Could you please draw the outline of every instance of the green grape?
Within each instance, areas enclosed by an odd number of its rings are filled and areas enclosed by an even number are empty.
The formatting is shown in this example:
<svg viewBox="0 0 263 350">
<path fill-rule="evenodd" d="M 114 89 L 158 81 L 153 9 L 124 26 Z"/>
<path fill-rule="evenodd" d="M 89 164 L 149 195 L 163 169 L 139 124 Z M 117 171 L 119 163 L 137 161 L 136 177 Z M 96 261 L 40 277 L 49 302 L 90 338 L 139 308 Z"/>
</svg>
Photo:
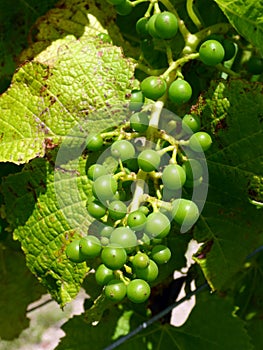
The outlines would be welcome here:
<svg viewBox="0 0 263 350">
<path fill-rule="evenodd" d="M 200 162 L 195 159 L 189 159 L 183 163 L 182 168 L 184 169 L 186 176 L 187 180 L 189 180 L 193 181 L 198 179 L 202 176 L 203 172 L 203 168 Z"/>
<path fill-rule="evenodd" d="M 247 68 L 248 72 L 253 74 L 256 75 L 263 73 L 263 59 L 259 57 L 252 56 L 248 61 L 247 64 Z"/>
<path fill-rule="evenodd" d="M 112 226 L 104 226 L 100 232 L 100 235 L 103 237 L 107 237 L 109 238 L 114 229 Z"/>
<path fill-rule="evenodd" d="M 135 269 L 142 269 L 146 268 L 149 264 L 150 263 L 150 259 L 148 255 L 144 253 L 140 252 L 139 252 L 133 257 L 132 262 L 132 264 Z"/>
<path fill-rule="evenodd" d="M 101 245 L 103 246 L 107 246 L 109 243 L 109 238 L 104 236 L 103 235 L 100 239 Z"/>
<path fill-rule="evenodd" d="M 94 181 L 95 180 L 99 177 L 107 174 L 107 170 L 103 165 L 99 164 L 94 164 L 90 166 L 88 170 L 87 175 L 89 179 Z"/>
<path fill-rule="evenodd" d="M 172 202 L 172 214 L 173 218 L 178 224 L 183 225 L 190 226 L 194 224 L 197 220 L 199 216 L 199 210 L 196 204 L 190 200 L 179 198 L 181 199 L 177 199 Z"/>
<path fill-rule="evenodd" d="M 130 127 L 135 131 L 140 132 L 144 132 L 148 129 L 149 121 L 149 115 L 145 112 L 134 113 L 130 118 Z"/>
<path fill-rule="evenodd" d="M 101 246 L 101 242 L 100 241 L 96 236 L 88 235 L 87 237 L 83 237 L 80 241 L 79 243 L 80 251 L 86 258 L 94 258 L 98 256 L 99 256 L 100 253 L 102 248 Z"/>
<path fill-rule="evenodd" d="M 101 259 L 104 265 L 110 269 L 114 270 L 121 269 L 126 262 L 127 258 L 127 254 L 125 249 L 121 246 L 117 244 L 108 244 L 110 245 L 104 247 L 101 254 Z"/>
<path fill-rule="evenodd" d="M 126 0 L 120 4 L 115 6 L 116 11 L 119 15 L 124 16 L 129 15 L 132 11 L 133 7 L 131 2 L 128 0 Z"/>
<path fill-rule="evenodd" d="M 106 0 L 107 2 L 113 5 L 119 5 L 125 2 L 125 0 Z"/>
<path fill-rule="evenodd" d="M 106 285 L 109 281 L 114 279 L 115 277 L 113 270 L 112 270 L 108 268 L 103 264 L 102 264 L 100 265 L 99 265 L 95 273 L 95 279 L 97 283 L 101 286 L 102 286 Z"/>
<path fill-rule="evenodd" d="M 95 180 L 92 187 L 92 191 L 95 197 L 97 197 L 102 203 L 113 198 L 115 193 L 116 193 L 118 185 L 117 186 L 117 182 L 112 175 L 102 175 Z"/>
<path fill-rule="evenodd" d="M 211 137 L 208 133 L 200 131 L 192 135 L 189 140 L 189 145 L 192 150 L 196 152 L 200 152 L 205 151 L 209 149 L 212 143 L 212 141 Z"/>
<path fill-rule="evenodd" d="M 164 168 L 162 175 L 162 179 L 163 185 L 169 189 L 173 190 L 177 190 L 181 188 L 184 184 L 186 180 L 186 175 L 184 170 L 180 165 L 176 164 L 170 164 Z"/>
<path fill-rule="evenodd" d="M 66 246 L 66 255 L 69 260 L 75 263 L 80 263 L 85 261 L 86 260 L 84 256 L 82 254 L 80 250 L 80 239 L 76 239 Z"/>
<path fill-rule="evenodd" d="M 141 211 L 143 210 L 137 210 L 132 212 L 128 215 L 127 222 L 128 226 L 131 228 L 135 231 L 139 231 L 143 229 L 145 225 L 146 221 L 146 215 Z"/>
<path fill-rule="evenodd" d="M 154 38 L 160 38 L 157 33 L 156 31 L 155 24 L 156 19 L 158 15 L 159 14 L 155 14 L 151 16 L 148 21 L 146 25 L 146 28 L 149 34 Z"/>
<path fill-rule="evenodd" d="M 163 39 L 170 39 L 175 36 L 178 30 L 178 22 L 176 17 L 173 13 L 166 11 L 163 12 L 158 14 L 154 22 L 155 31 L 158 37 L 162 38 Z"/>
<path fill-rule="evenodd" d="M 119 245 L 127 250 L 128 252 L 133 250 L 137 245 L 137 237 L 133 230 L 128 227 L 124 226 L 123 227 L 121 226 L 122 227 L 118 227 L 112 231 L 110 238 L 110 243 L 118 244 Z"/>
<path fill-rule="evenodd" d="M 144 280 L 148 282 L 152 282 L 155 281 L 158 276 L 159 270 L 157 265 L 154 261 L 150 259 L 148 266 L 145 268 L 139 268 L 141 269 L 135 268 L 135 271 L 136 277 Z"/>
<path fill-rule="evenodd" d="M 207 65 L 214 66 L 222 62 L 224 58 L 225 54 L 225 51 L 222 45 L 219 41 L 209 39 L 211 40 L 208 40 L 203 43 L 202 44 L 199 49 L 199 55 L 200 59 L 203 63 Z"/>
<path fill-rule="evenodd" d="M 86 144 L 87 145 L 87 149 L 91 151 L 97 151 L 101 149 L 103 145 L 103 137 L 102 139 L 101 135 L 92 135 L 88 136 Z"/>
<path fill-rule="evenodd" d="M 140 168 L 141 169 L 146 172 L 150 172 L 158 169 L 161 159 L 160 155 L 155 150 L 149 149 L 147 149 L 143 151 L 138 155 L 138 164 Z"/>
<path fill-rule="evenodd" d="M 160 77 L 154 76 L 149 76 L 142 81 L 140 86 L 143 93 L 145 97 L 150 98 L 148 99 L 156 100 L 162 96 L 163 96 L 166 91 L 167 87 L 167 85 L 164 79 Z"/>
<path fill-rule="evenodd" d="M 102 33 L 104 32 L 100 33 L 99 32 L 98 36 L 101 41 L 105 43 L 111 43 L 112 41 L 110 37 L 107 33 Z"/>
<path fill-rule="evenodd" d="M 142 303 L 146 301 L 149 297 L 151 292 L 151 289 L 148 283 L 145 281 L 141 279 L 134 279 L 128 284 L 127 289 L 127 295 L 128 299 L 134 303 Z"/>
<path fill-rule="evenodd" d="M 146 217 L 149 213 L 149 208 L 145 206 L 141 206 L 138 208 L 138 212 L 139 211 L 143 212 Z"/>
<path fill-rule="evenodd" d="M 181 104 L 185 103 L 189 101 L 192 95 L 192 89 L 190 84 L 186 81 L 182 79 L 178 79 L 174 81 L 173 81 L 169 88 L 168 93 L 168 95 L 171 101 L 177 104 Z"/>
<path fill-rule="evenodd" d="M 116 200 L 112 202 L 111 202 L 108 207 L 109 214 L 112 219 L 117 220 L 121 219 L 125 216 L 127 212 L 127 208 L 125 204 L 125 203 L 121 202 L 123 201 Z"/>
<path fill-rule="evenodd" d="M 136 31 L 138 35 L 142 38 L 147 38 L 149 35 L 147 28 L 148 18 L 144 17 L 140 18 L 136 23 Z"/>
<path fill-rule="evenodd" d="M 183 117 L 182 122 L 182 128 L 186 133 L 190 133 L 199 131 L 201 126 L 201 122 L 199 117 L 195 115 L 191 114 L 187 114 Z"/>
<path fill-rule="evenodd" d="M 113 301 L 119 301 L 123 300 L 126 295 L 126 285 L 122 281 L 115 279 L 111 280 L 110 280 L 106 286 L 104 291 L 107 298 Z"/>
<path fill-rule="evenodd" d="M 102 218 L 106 213 L 106 209 L 104 205 L 98 201 L 97 200 L 91 201 L 93 202 L 88 203 L 87 208 L 89 214 L 93 217 L 97 219 Z"/>
<path fill-rule="evenodd" d="M 170 260 L 171 256 L 171 252 L 169 248 L 167 246 L 163 245 L 157 245 L 153 247 L 151 254 L 151 258 L 159 265 L 167 263 Z"/>
<path fill-rule="evenodd" d="M 170 222 L 167 216 L 160 212 L 153 212 L 147 216 L 145 227 L 144 229 L 146 234 L 153 238 L 163 238 L 169 234 L 170 230 Z"/>
<path fill-rule="evenodd" d="M 129 105 L 129 109 L 133 111 L 140 111 L 140 110 L 144 103 L 144 96 L 141 90 L 133 90 L 131 93 L 130 101 Z"/>
<path fill-rule="evenodd" d="M 135 154 L 135 149 L 131 142 L 130 142 L 126 140 L 116 140 L 111 146 L 111 152 L 112 156 L 123 161 L 127 159 L 134 158 Z"/>
<path fill-rule="evenodd" d="M 227 61 L 233 58 L 236 52 L 236 47 L 234 43 L 228 39 L 224 39 L 222 42 L 223 47 L 225 52 L 223 60 L 226 61 Z"/>
</svg>

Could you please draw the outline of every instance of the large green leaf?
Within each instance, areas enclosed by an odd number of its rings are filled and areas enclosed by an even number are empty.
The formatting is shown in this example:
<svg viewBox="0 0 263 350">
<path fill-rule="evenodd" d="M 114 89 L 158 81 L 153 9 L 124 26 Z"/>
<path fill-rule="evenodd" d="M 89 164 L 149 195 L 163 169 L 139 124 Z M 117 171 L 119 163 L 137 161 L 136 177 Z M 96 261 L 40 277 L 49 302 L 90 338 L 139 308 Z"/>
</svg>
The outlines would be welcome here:
<svg viewBox="0 0 263 350">
<path fill-rule="evenodd" d="M 7 340 L 10 340 L 18 336 L 24 328 L 25 329 L 29 324 L 29 320 L 26 316 L 26 312 L 28 305 L 39 298 L 44 293 L 44 289 L 40 285 L 37 280 L 27 268 L 25 262 L 25 258 L 22 252 L 13 250 L 2 245 L 0 245 L 0 288 L 1 292 L 0 305 L 0 338 Z"/>
<path fill-rule="evenodd" d="M 153 349 L 157 350 L 166 349 L 184 350 L 195 349 L 220 350 L 231 350 L 233 349 L 246 350 L 252 349 L 249 336 L 247 334 L 244 326 L 244 322 L 233 315 L 233 307 L 229 302 L 214 295 L 204 293 L 197 298 L 197 303 L 186 323 L 180 327 L 174 327 L 168 324 L 162 324 L 157 322 L 140 333 L 127 341 L 122 345 L 118 347 L 120 349 L 131 350 L 135 348 L 148 350 Z M 83 316 L 78 316 L 69 321 L 62 327 L 66 334 L 59 345 L 55 350 L 64 350 L 77 349 L 82 350 L 87 349 L 87 345 L 92 341 L 94 350 L 100 350 L 111 344 L 118 336 L 127 334 L 146 320 L 136 312 L 130 310 L 120 309 L 119 315 L 115 312 L 110 313 L 106 312 L 100 323 L 96 326 L 86 325 Z M 103 337 L 99 336 L 103 332 Z M 103 331 L 104 328 L 108 332 Z"/>
<path fill-rule="evenodd" d="M 130 92 L 132 87 L 133 65 L 129 60 L 124 58 L 121 49 L 98 40 L 97 36 L 91 36 L 89 31 L 78 40 L 69 35 L 63 39 L 59 39 L 38 56 L 37 61 L 24 64 L 14 76 L 10 89 L 0 97 L 0 111 L 1 115 L 0 124 L 1 129 L 0 148 L 0 161 L 8 161 L 16 163 L 24 163 L 38 156 L 43 156 L 47 148 L 62 141 L 76 124 L 85 122 L 86 118 L 98 122 L 98 114 L 89 115 L 94 111 L 111 108 L 112 113 L 100 118 L 100 128 L 106 127 L 112 122 L 116 123 L 126 117 L 118 116 L 112 112 L 112 106 L 120 105 L 125 103 L 126 95 Z M 92 132 L 90 126 L 88 132 Z"/>
<path fill-rule="evenodd" d="M 56 181 L 58 186 L 55 190 L 54 179 L 54 166 L 44 159 L 39 158 L 26 165 L 21 173 L 10 175 L 3 182 L 3 191 L 5 199 L 7 220 L 14 231 L 14 237 L 19 240 L 26 255 L 27 265 L 32 272 L 47 289 L 62 307 L 76 295 L 88 269 L 85 263 L 79 264 L 72 263 L 66 258 L 65 248 L 71 240 L 84 234 L 83 227 L 89 224 L 85 215 L 84 220 L 82 214 L 86 215 L 85 206 L 90 189 L 85 170 L 85 159 L 79 162 L 77 176 L 59 180 L 59 174 Z M 59 205 L 56 192 L 59 188 L 69 199 L 70 204 L 65 213 Z M 79 192 L 74 195 L 68 190 L 77 181 Z M 69 219 L 70 217 L 74 217 L 74 225 Z"/>
<path fill-rule="evenodd" d="M 219 6 L 227 17 L 232 25 L 236 28 L 236 30 L 256 47 L 261 53 L 263 56 L 262 40 L 263 42 L 263 6 L 262 1 L 254 0 L 239 0 L 235 1 L 231 0 L 214 0 Z"/>
<path fill-rule="evenodd" d="M 198 241 L 206 243 L 202 248 L 196 259 L 202 268 L 212 288 L 222 288 L 227 281 L 241 268 L 247 255 L 263 242 L 263 220 L 262 211 L 250 202 L 255 199 L 262 201 L 262 195 L 254 188 L 251 192 L 251 185 L 257 178 L 261 183 L 263 179 L 263 136 L 262 113 L 263 105 L 262 96 L 263 88 L 262 84 L 253 84 L 237 80 L 228 82 L 224 81 L 212 84 L 211 88 L 207 94 L 200 99 L 196 111 L 201 115 L 204 122 L 207 126 L 211 125 L 211 130 L 214 134 L 214 144 L 207 156 L 207 161 L 209 169 L 209 191 L 206 205 L 195 231 L 195 236 Z"/>
</svg>

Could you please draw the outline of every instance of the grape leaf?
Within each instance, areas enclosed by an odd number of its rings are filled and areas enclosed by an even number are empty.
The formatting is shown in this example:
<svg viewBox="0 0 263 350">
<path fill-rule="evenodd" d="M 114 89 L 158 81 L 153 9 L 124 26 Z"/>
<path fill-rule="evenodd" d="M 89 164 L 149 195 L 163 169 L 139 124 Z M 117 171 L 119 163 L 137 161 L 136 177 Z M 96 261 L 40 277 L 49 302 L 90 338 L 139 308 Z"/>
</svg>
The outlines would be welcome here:
<svg viewBox="0 0 263 350">
<path fill-rule="evenodd" d="M 19 251 L 15 251 L 0 244 L 0 253 L 1 257 L 0 270 L 0 287 L 1 291 L 0 306 L 0 336 L 2 339 L 9 340 L 19 336 L 22 330 L 29 326 L 29 320 L 26 316 L 26 312 L 28 304 L 38 299 L 45 291 L 37 281 L 37 280 L 26 267 L 24 255 Z"/>
<path fill-rule="evenodd" d="M 47 148 L 62 141 L 76 124 L 85 122 L 88 114 L 89 121 L 93 120 L 94 131 L 89 124 L 89 132 L 96 131 L 123 120 L 125 116 L 110 112 L 105 119 L 102 115 L 98 124 L 98 115 L 89 113 L 101 109 L 108 109 L 125 103 L 126 94 L 130 92 L 132 86 L 133 66 L 129 60 L 124 58 L 120 48 L 104 43 L 98 42 L 97 37 L 84 37 L 76 41 L 70 37 L 56 41 L 48 50 L 45 64 L 37 62 L 31 62 L 22 66 L 14 76 L 11 88 L 0 97 L 0 109 L 2 117 L 0 121 L 1 134 L 0 141 L 0 160 L 13 162 L 18 164 L 27 162 L 37 156 L 43 156 Z"/>
<path fill-rule="evenodd" d="M 108 33 L 114 45 L 121 47 L 127 57 L 131 57 L 138 56 L 137 49 L 132 46 L 128 41 L 124 40 L 122 33 L 116 23 L 117 13 L 113 6 L 103 0 L 89 0 L 89 2 L 82 0 L 62 0 L 57 3 L 55 7 L 37 20 L 30 32 L 30 46 L 22 52 L 19 58 L 19 63 L 24 63 L 25 61 L 33 58 L 41 61 L 40 55 L 45 62 L 47 55 L 47 51 L 50 45 L 59 39 L 72 35 L 77 39 L 85 37 L 95 36 L 101 33 Z M 99 36 L 96 40 L 100 41 Z M 44 55 L 41 54 L 43 51 Z"/>
<path fill-rule="evenodd" d="M 110 340 L 114 335 L 117 323 L 123 312 L 116 307 L 113 307 L 105 311 L 103 316 L 102 321 L 95 326 L 87 323 L 83 315 L 77 316 L 74 317 L 62 326 L 62 328 L 67 335 L 66 337 L 62 338 L 59 344 L 56 348 L 56 350 L 61 350 L 78 349 L 80 350 L 89 348 L 89 344 L 92 344 L 92 349 L 97 350 L 101 350 L 108 345 Z"/>
<path fill-rule="evenodd" d="M 251 204 L 250 195 L 251 184 L 255 177 L 263 179 L 263 149 L 262 110 L 263 106 L 262 97 L 263 88 L 262 84 L 254 84 L 237 80 L 227 82 L 214 82 L 207 94 L 200 99 L 195 111 L 201 116 L 205 125 L 210 126 L 210 131 L 214 133 L 214 144 L 207 156 L 207 162 L 209 169 L 209 191 L 206 205 L 195 231 L 195 238 L 200 242 L 206 242 L 196 257 L 196 261 L 200 264 L 207 279 L 213 289 L 222 288 L 242 266 L 246 256 L 261 244 L 263 239 L 263 219 L 261 211 Z"/>
<path fill-rule="evenodd" d="M 253 0 L 247 0 L 243 1 L 239 0 L 238 1 L 228 0 L 215 0 L 216 4 L 217 3 L 229 20 L 229 21 L 240 34 L 254 45 L 263 54 L 262 46 L 263 34 L 263 26 L 262 21 L 263 5 L 261 1 Z"/>
<path fill-rule="evenodd" d="M 231 350 L 235 348 L 246 350 L 252 349 L 250 343 L 250 339 L 245 329 L 244 322 L 237 318 L 233 313 L 233 307 L 229 302 L 214 295 L 203 293 L 197 297 L 197 303 L 190 316 L 184 325 L 180 327 L 175 327 L 168 324 L 155 323 L 124 343 L 117 348 L 121 349 L 130 350 L 135 348 L 142 349 L 171 349 L 186 350 L 194 348 L 212 350 Z M 78 349 L 82 350 L 86 349 L 88 344 L 94 339 L 93 346 L 93 350 L 100 350 L 111 344 L 115 340 L 117 335 L 123 335 L 127 334 L 145 321 L 145 317 L 133 310 L 124 308 L 123 310 L 105 312 L 104 316 L 99 324 L 94 327 L 85 324 L 83 316 L 78 316 L 69 321 L 62 327 L 66 334 L 59 345 L 56 350 Z M 98 336 L 102 330 L 104 326 L 103 337 Z"/>
<path fill-rule="evenodd" d="M 75 297 L 79 290 L 88 268 L 85 263 L 79 264 L 72 263 L 66 258 L 65 248 L 71 240 L 86 233 L 85 226 L 89 225 L 88 218 L 85 208 L 86 201 L 90 191 L 90 187 L 85 170 L 85 159 L 78 159 L 78 172 L 66 178 L 60 178 L 60 171 L 57 175 L 55 188 L 54 175 L 54 165 L 45 159 L 38 158 L 26 165 L 22 172 L 8 176 L 3 182 L 2 186 L 6 207 L 6 215 L 10 225 L 14 232 L 14 238 L 20 241 L 26 257 L 27 265 L 32 272 L 47 289 L 53 297 L 62 307 L 68 302 Z M 64 197 L 68 196 L 67 208 L 60 207 L 57 197 L 57 191 L 63 191 Z M 76 182 L 79 189 L 78 193 L 68 190 L 72 185 L 74 190 Z"/>
</svg>

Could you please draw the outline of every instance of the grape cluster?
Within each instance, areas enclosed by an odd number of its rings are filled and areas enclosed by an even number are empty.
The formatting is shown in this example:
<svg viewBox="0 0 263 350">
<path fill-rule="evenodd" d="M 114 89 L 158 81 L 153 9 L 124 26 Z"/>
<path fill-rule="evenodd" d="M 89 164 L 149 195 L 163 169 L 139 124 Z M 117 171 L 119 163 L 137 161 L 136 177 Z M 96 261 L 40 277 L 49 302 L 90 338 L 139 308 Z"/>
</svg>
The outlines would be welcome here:
<svg viewBox="0 0 263 350">
<path fill-rule="evenodd" d="M 96 229 L 84 237 L 76 239 L 69 243 L 66 248 L 66 255 L 74 264 L 92 260 L 97 263 L 95 275 L 96 282 L 104 288 L 105 296 L 113 301 L 119 301 L 126 297 L 133 302 L 138 303 L 145 302 L 150 296 L 151 284 L 155 282 L 159 274 L 159 269 L 170 260 L 172 254 L 167 242 L 167 237 L 171 231 L 172 225 L 191 227 L 199 217 L 199 208 L 193 201 L 181 197 L 182 188 L 190 188 L 202 181 L 203 165 L 196 159 L 187 157 L 180 145 L 181 141 L 191 154 L 199 154 L 210 147 L 212 140 L 208 134 L 200 130 L 200 119 L 194 115 L 186 115 L 180 120 L 181 126 L 177 123 L 175 136 L 168 135 L 165 131 L 150 126 L 151 111 L 153 104 L 146 108 L 141 101 L 141 91 L 134 92 L 135 98 L 131 97 L 128 112 L 130 116 L 129 121 L 123 125 L 108 130 L 98 135 L 90 135 L 87 139 L 87 153 L 95 153 L 105 147 L 108 152 L 105 160 L 91 165 L 87 169 L 87 176 L 92 185 L 92 195 L 87 201 L 87 211 L 94 221 Z M 115 165 L 110 171 L 106 161 L 109 157 Z M 166 118 L 164 109 L 159 117 Z M 173 120 L 172 116 L 168 116 L 168 123 Z"/>
</svg>

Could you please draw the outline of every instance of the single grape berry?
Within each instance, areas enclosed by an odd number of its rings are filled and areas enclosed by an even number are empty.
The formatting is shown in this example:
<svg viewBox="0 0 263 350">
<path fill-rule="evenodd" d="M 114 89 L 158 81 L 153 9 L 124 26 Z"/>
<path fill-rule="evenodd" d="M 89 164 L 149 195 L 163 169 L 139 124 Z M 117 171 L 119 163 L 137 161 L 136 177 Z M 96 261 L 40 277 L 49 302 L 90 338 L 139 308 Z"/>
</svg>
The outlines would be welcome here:
<svg viewBox="0 0 263 350">
<path fill-rule="evenodd" d="M 104 247 L 101 254 L 101 259 L 105 266 L 109 268 L 109 269 L 116 270 L 122 268 L 125 263 L 127 259 L 127 254 L 125 249 L 121 246 L 117 244 L 108 244 L 110 245 Z"/>
<path fill-rule="evenodd" d="M 176 164 L 170 164 L 164 168 L 162 175 L 162 179 L 163 185 L 169 189 L 173 190 L 177 190 L 181 188 L 184 184 L 186 180 L 186 175 L 184 170 L 180 165 Z"/>
<path fill-rule="evenodd" d="M 85 261 L 86 260 L 84 256 L 82 254 L 80 250 L 80 239 L 77 239 L 73 241 L 66 247 L 66 255 L 69 260 L 75 263 L 80 263 Z"/>
<path fill-rule="evenodd" d="M 136 23 L 136 31 L 138 35 L 142 38 L 147 38 L 149 35 L 147 28 L 148 18 L 144 17 L 140 18 Z"/>
<path fill-rule="evenodd" d="M 161 159 L 160 155 L 155 150 L 149 149 L 147 149 L 143 151 L 138 155 L 138 162 L 139 168 L 146 172 L 150 172 L 158 169 Z"/>
<path fill-rule="evenodd" d="M 134 279 L 128 284 L 127 289 L 127 296 L 129 300 L 135 303 L 142 303 L 146 301 L 149 297 L 151 292 L 151 289 L 148 283 L 145 281 L 141 279 Z"/>
<path fill-rule="evenodd" d="M 110 269 L 103 264 L 99 265 L 95 273 L 95 279 L 97 283 L 101 286 L 102 286 L 106 285 L 109 281 L 114 279 L 115 277 L 113 270 Z"/>
<path fill-rule="evenodd" d="M 129 105 L 129 109 L 132 111 L 140 111 L 140 110 L 144 103 L 144 96 L 141 90 L 133 90 L 131 93 L 130 101 Z"/>
<path fill-rule="evenodd" d="M 100 235 L 103 237 L 107 237 L 109 238 L 114 229 L 112 226 L 104 226 L 100 232 Z"/>
<path fill-rule="evenodd" d="M 94 181 L 99 177 L 107 174 L 107 170 L 103 165 L 99 164 L 92 164 L 88 169 L 87 175 L 89 179 Z"/>
<path fill-rule="evenodd" d="M 126 285 L 122 281 L 115 279 L 112 280 L 111 279 L 105 287 L 104 291 L 107 298 L 113 301 L 119 301 L 123 300 L 126 295 Z"/>
<path fill-rule="evenodd" d="M 97 200 L 95 200 L 93 201 L 88 203 L 87 208 L 89 214 L 93 217 L 97 219 L 102 218 L 106 213 L 106 208 L 102 203 Z"/>
<path fill-rule="evenodd" d="M 141 89 L 145 97 L 150 98 L 148 99 L 156 100 L 161 97 L 163 96 L 166 91 L 167 87 L 167 85 L 164 79 L 160 77 L 154 76 L 150 76 L 146 78 L 141 82 Z"/>
<path fill-rule="evenodd" d="M 92 191 L 95 197 L 97 197 L 102 203 L 113 198 L 117 190 L 117 182 L 112 175 L 102 175 L 95 180 L 92 186 Z"/>
<path fill-rule="evenodd" d="M 171 253 L 170 249 L 166 246 L 164 245 L 157 245 L 153 247 L 151 254 L 151 258 L 159 265 L 167 263 L 170 259 L 172 254 Z"/>
<path fill-rule="evenodd" d="M 139 252 L 133 257 L 132 262 L 132 264 L 134 268 L 138 269 L 142 269 L 146 268 L 149 264 L 150 263 L 150 259 L 148 255 L 144 253 L 140 252 Z"/>
<path fill-rule="evenodd" d="M 101 242 L 100 241 L 96 236 L 88 235 L 87 237 L 83 237 L 80 241 L 79 244 L 80 248 L 80 252 L 87 258 L 94 258 L 98 256 L 99 256 L 100 253 L 102 248 L 101 246 Z"/>
<path fill-rule="evenodd" d="M 146 215 L 141 211 L 143 210 L 137 210 L 132 212 L 128 215 L 127 222 L 128 226 L 134 230 L 134 231 L 138 231 L 143 230 L 144 227 L 146 222 Z"/>
<path fill-rule="evenodd" d="M 137 245 L 137 237 L 133 230 L 128 227 L 124 226 L 120 226 L 113 230 L 110 237 L 110 243 L 118 244 L 120 246 L 126 249 L 128 252 L 133 250 Z"/>
<path fill-rule="evenodd" d="M 157 15 L 154 23 L 155 31 L 158 37 L 162 38 L 163 39 L 169 39 L 173 38 L 176 34 L 178 30 L 178 22 L 176 17 L 173 13 L 166 11 L 162 12 Z"/>
<path fill-rule="evenodd" d="M 121 160 L 122 161 L 132 158 L 134 158 L 135 154 L 135 149 L 131 142 L 130 142 L 126 140 L 116 140 L 111 146 L 111 155 L 116 158 Z"/>
<path fill-rule="evenodd" d="M 200 131 L 192 135 L 189 140 L 189 145 L 192 150 L 196 152 L 200 152 L 205 151 L 209 149 L 212 143 L 212 139 L 210 135 L 208 133 Z"/>
<path fill-rule="evenodd" d="M 196 204 L 190 200 L 179 198 L 181 199 L 177 199 L 172 202 L 172 214 L 173 218 L 178 224 L 188 226 L 192 226 L 197 220 L 199 216 L 199 210 Z"/>
<path fill-rule="evenodd" d="M 126 204 L 119 200 L 115 200 L 110 203 L 108 207 L 109 214 L 112 219 L 117 220 L 121 219 L 125 216 L 127 212 L 127 209 Z"/>
<path fill-rule="evenodd" d="M 202 44 L 199 49 L 199 55 L 200 59 L 203 63 L 207 65 L 214 66 L 222 62 L 224 58 L 225 54 L 225 51 L 222 45 L 219 41 L 213 40 L 208 40 L 203 43 Z"/>
<path fill-rule="evenodd" d="M 146 234 L 147 234 L 152 238 L 163 238 L 167 236 L 169 234 L 171 226 L 170 227 L 170 222 L 167 216 L 164 214 L 160 212 L 153 212 L 147 216 L 145 227 L 144 229 Z"/>
<path fill-rule="evenodd" d="M 110 37 L 107 33 L 102 33 L 104 32 L 100 33 L 99 32 L 98 37 L 102 42 L 107 43 L 111 43 L 112 41 Z"/>
<path fill-rule="evenodd" d="M 131 2 L 128 0 L 124 0 L 122 3 L 115 6 L 116 11 L 119 15 L 124 16 L 129 15 L 132 11 L 133 7 Z"/>
<path fill-rule="evenodd" d="M 138 113 L 134 113 L 130 118 L 130 125 L 133 130 L 139 132 L 144 132 L 148 129 L 149 121 L 149 117 L 148 113 L 144 112 L 140 112 Z"/>
<path fill-rule="evenodd" d="M 149 208 L 143 205 L 139 207 L 138 210 L 144 213 L 144 214 L 146 217 L 149 213 Z"/>
<path fill-rule="evenodd" d="M 159 270 L 157 265 L 154 261 L 150 259 L 149 262 L 148 266 L 144 268 L 138 268 L 140 269 L 135 268 L 135 271 L 136 277 L 144 280 L 148 282 L 152 282 L 155 281 L 158 276 Z"/>
<path fill-rule="evenodd" d="M 150 36 L 152 36 L 154 38 L 160 38 L 157 33 L 156 31 L 155 24 L 156 19 L 158 16 L 158 14 L 153 14 L 149 19 L 146 25 L 146 28 Z"/>
<path fill-rule="evenodd" d="M 181 104 L 185 103 L 189 101 L 192 95 L 192 89 L 190 84 L 186 81 L 182 79 L 178 79 L 171 83 L 168 91 L 168 95 L 171 101 L 177 104 Z"/>
<path fill-rule="evenodd" d="M 183 117 L 182 122 L 182 128 L 185 132 L 189 134 L 189 133 L 192 134 L 192 132 L 196 132 L 200 130 L 201 124 L 200 118 L 197 116 L 193 114 L 187 114 Z"/>
<path fill-rule="evenodd" d="M 102 139 L 101 135 L 92 135 L 88 136 L 86 144 L 87 145 L 87 149 L 91 151 L 97 151 L 101 149 L 103 145 L 103 137 Z"/>
</svg>

